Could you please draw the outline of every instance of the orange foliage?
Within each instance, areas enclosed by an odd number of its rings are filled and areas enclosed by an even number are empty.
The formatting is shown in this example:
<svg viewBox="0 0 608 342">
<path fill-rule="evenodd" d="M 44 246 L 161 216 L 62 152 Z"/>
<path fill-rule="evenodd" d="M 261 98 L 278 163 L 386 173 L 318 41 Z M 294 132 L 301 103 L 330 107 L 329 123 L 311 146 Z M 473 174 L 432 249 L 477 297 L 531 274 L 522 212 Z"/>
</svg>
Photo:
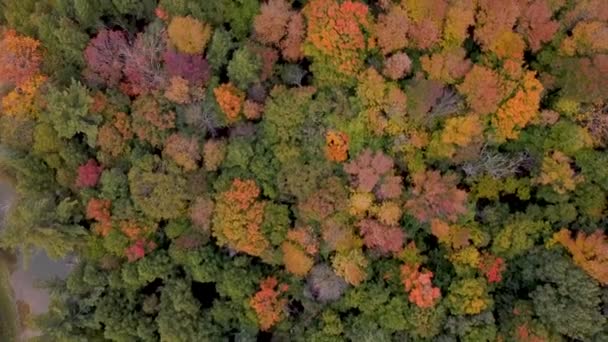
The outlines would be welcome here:
<svg viewBox="0 0 608 342">
<path fill-rule="evenodd" d="M 179 76 L 175 76 L 170 79 L 170 83 L 165 92 L 164 96 L 171 101 L 180 104 L 185 104 L 191 101 L 188 82 L 187 80 Z"/>
<path fill-rule="evenodd" d="M 408 21 L 407 12 L 399 6 L 391 6 L 389 10 L 386 14 L 380 14 L 374 28 L 374 34 L 376 35 L 377 43 L 384 55 L 407 47 L 408 39 L 407 41 Z"/>
<path fill-rule="evenodd" d="M 247 180 L 235 179 L 232 184 L 229 190 L 219 194 L 217 198 L 213 220 L 213 234 L 217 239 L 218 244 L 222 246 L 226 245 L 236 250 L 255 256 L 262 256 L 271 245 L 261 232 L 265 203 L 257 200 L 260 190 L 253 180 Z"/>
<path fill-rule="evenodd" d="M 566 248 L 572 255 L 575 264 L 580 267 L 592 277 L 605 286 L 608 285 L 608 241 L 605 234 L 602 230 L 598 230 L 588 236 L 583 232 L 578 232 L 574 241 L 571 237 L 571 233 L 568 229 L 563 229 L 554 235 L 554 239 Z"/>
<path fill-rule="evenodd" d="M 103 237 L 107 235 L 112 228 L 111 221 L 111 216 L 110 212 L 111 206 L 111 200 L 106 200 L 94 198 L 91 198 L 87 204 L 86 215 L 87 218 L 96 220 L 98 223 L 93 227 L 96 233 Z"/>
<path fill-rule="evenodd" d="M 441 296 L 440 288 L 432 286 L 433 273 L 429 271 L 419 272 L 420 264 L 406 264 L 401 267 L 401 279 L 407 293 L 409 293 L 409 298 L 410 302 L 421 308 L 429 308 L 434 306 Z"/>
<path fill-rule="evenodd" d="M 289 288 L 286 284 L 280 284 L 279 286 L 277 279 L 273 277 L 268 277 L 260 283 L 260 290 L 250 299 L 249 304 L 256 313 L 261 330 L 266 331 L 270 329 L 274 325 L 283 319 L 284 315 L 284 310 L 288 299 L 279 297 Z"/>
<path fill-rule="evenodd" d="M 127 236 L 130 240 L 135 241 L 143 238 L 150 231 L 149 228 L 140 225 L 136 222 L 132 220 L 121 221 L 119 226 L 121 232 Z"/>
<path fill-rule="evenodd" d="M 238 118 L 238 116 L 241 111 L 245 98 L 245 94 L 240 90 L 230 83 L 226 83 L 219 86 L 213 90 L 216 100 L 220 108 L 226 116 L 229 122 L 235 122 Z"/>
<path fill-rule="evenodd" d="M 442 218 L 449 221 L 456 221 L 459 214 L 464 214 L 467 210 L 466 206 L 467 196 L 466 192 L 456 187 L 457 179 L 455 175 L 449 175 L 443 176 L 437 171 L 427 171 L 414 174 L 412 178 L 413 182 L 412 194 L 411 199 L 406 202 L 405 207 L 408 210 L 421 222 L 427 222 L 433 218 Z"/>
<path fill-rule="evenodd" d="M 0 41 L 0 74 L 3 80 L 13 83 L 18 86 L 38 73 L 40 65 L 42 61 L 42 54 L 39 48 L 40 42 L 32 38 L 20 35 L 14 30 L 6 30 Z"/>
<path fill-rule="evenodd" d="M 306 41 L 322 54 L 328 57 L 328 61 L 342 73 L 348 75 L 355 75 L 363 63 L 358 54 L 367 48 L 367 39 L 364 32 L 370 31 L 369 10 L 365 4 L 348 0 L 340 3 L 335 0 L 312 0 L 307 3 L 302 11 L 308 20 Z"/>
<path fill-rule="evenodd" d="M 348 137 L 344 133 L 337 131 L 329 130 L 326 135 L 326 139 L 325 154 L 327 159 L 331 161 L 341 162 L 346 160 L 348 156 Z"/>
<path fill-rule="evenodd" d="M 514 139 L 518 137 L 519 133 L 517 129 L 523 128 L 537 116 L 541 95 L 543 88 L 542 84 L 536 79 L 534 71 L 525 73 L 521 87 L 512 98 L 511 98 L 499 108 L 492 122 L 496 127 L 499 138 L 508 139 Z"/>
<path fill-rule="evenodd" d="M 253 120 L 260 119 L 262 115 L 264 109 L 263 105 L 257 102 L 250 100 L 246 100 L 243 106 L 243 113 L 246 118 L 250 120 Z"/>
<path fill-rule="evenodd" d="M 478 116 L 472 115 L 461 117 L 453 117 L 446 120 L 444 129 L 441 133 L 441 142 L 445 144 L 454 144 L 458 146 L 466 146 L 479 139 L 483 132 L 483 126 Z"/>
</svg>

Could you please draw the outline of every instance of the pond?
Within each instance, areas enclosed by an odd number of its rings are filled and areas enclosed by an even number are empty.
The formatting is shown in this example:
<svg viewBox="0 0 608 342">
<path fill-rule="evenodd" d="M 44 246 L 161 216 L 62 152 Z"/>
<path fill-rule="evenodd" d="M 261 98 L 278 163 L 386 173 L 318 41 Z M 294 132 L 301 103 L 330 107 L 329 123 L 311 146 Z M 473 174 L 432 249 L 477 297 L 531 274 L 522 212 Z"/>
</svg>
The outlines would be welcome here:
<svg viewBox="0 0 608 342">
<path fill-rule="evenodd" d="M 48 310 L 50 300 L 48 290 L 40 286 L 43 282 L 57 278 L 64 279 L 69 273 L 71 266 L 68 262 L 64 260 L 56 261 L 49 258 L 44 251 L 40 250 L 34 252 L 30 259 L 26 263 L 22 255 L 18 255 L 15 260 L 8 260 L 11 258 L 4 258 L 3 262 L 7 263 L 10 270 L 9 282 L 13 292 L 4 295 L 8 297 L 12 297 L 13 306 L 17 307 L 17 303 L 27 304 L 30 314 L 36 315 L 44 313 Z M 0 217 L 2 222 L 15 196 L 14 190 L 10 184 L 6 182 L 0 182 Z M 36 335 L 35 331 L 26 329 L 20 333 L 20 339 L 24 339 Z M 17 311 L 6 308 L 3 317 L 10 317 L 7 311 Z"/>
</svg>

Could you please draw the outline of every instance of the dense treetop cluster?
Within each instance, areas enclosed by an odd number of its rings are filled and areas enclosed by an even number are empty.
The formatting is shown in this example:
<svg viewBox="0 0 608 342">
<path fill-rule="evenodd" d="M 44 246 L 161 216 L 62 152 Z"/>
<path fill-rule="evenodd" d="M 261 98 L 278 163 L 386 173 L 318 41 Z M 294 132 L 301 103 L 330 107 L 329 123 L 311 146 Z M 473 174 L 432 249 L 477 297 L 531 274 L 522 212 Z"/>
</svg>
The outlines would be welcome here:
<svg viewBox="0 0 608 342">
<path fill-rule="evenodd" d="M 608 333 L 608 3 L 604 0 L 76 0 L 1 0 L 0 15 L 0 166 L 14 180 L 19 195 L 1 237 L 1 247 L 26 251 L 41 247 L 52 257 L 77 256 L 78 263 L 67 280 L 51 284 L 53 299 L 49 313 L 36 319 L 44 341 L 473 341 L 608 341 Z"/>
</svg>

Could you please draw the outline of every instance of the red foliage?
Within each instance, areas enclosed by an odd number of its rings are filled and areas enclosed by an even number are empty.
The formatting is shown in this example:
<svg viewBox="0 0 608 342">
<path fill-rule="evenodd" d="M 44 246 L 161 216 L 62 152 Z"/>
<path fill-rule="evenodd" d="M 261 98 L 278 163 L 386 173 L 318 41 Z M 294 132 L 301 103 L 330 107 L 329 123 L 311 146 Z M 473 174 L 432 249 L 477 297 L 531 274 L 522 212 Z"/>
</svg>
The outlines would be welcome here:
<svg viewBox="0 0 608 342">
<path fill-rule="evenodd" d="M 508 31 L 510 32 L 515 24 L 520 12 L 518 4 L 518 0 L 503 0 L 499 1 L 493 0 L 479 0 L 479 11 L 476 18 L 476 25 L 474 35 L 475 39 L 482 45 L 482 48 L 487 49 L 497 40 L 499 36 Z"/>
<path fill-rule="evenodd" d="M 399 6 L 392 6 L 387 14 L 380 14 L 374 28 L 374 32 L 376 36 L 377 42 L 383 54 L 386 54 L 405 48 L 408 42 L 407 37 L 409 21 L 406 11 Z"/>
<path fill-rule="evenodd" d="M 260 283 L 260 290 L 250 299 L 249 303 L 252 308 L 256 312 L 261 330 L 266 331 L 282 319 L 284 315 L 284 310 L 288 299 L 279 297 L 289 288 L 286 284 L 279 285 L 277 279 L 273 277 L 268 277 Z"/>
<path fill-rule="evenodd" d="M 429 271 L 420 272 L 419 270 L 420 264 L 411 265 L 407 264 L 401 267 L 401 279 L 407 293 L 409 291 L 409 301 L 421 308 L 429 308 L 434 306 L 441 296 L 440 289 L 432 286 L 433 273 Z"/>
<path fill-rule="evenodd" d="M 457 88 L 466 98 L 469 105 L 474 112 L 478 114 L 486 114 L 495 112 L 498 108 L 498 105 L 502 99 L 500 86 L 500 79 L 497 73 L 492 70 L 482 66 L 474 65 L 472 69 L 466 75 L 463 83 Z"/>
<path fill-rule="evenodd" d="M 89 159 L 87 163 L 82 165 L 78 169 L 78 173 L 76 182 L 76 186 L 80 188 L 93 187 L 96 185 L 102 172 L 103 168 L 93 159 Z"/>
<path fill-rule="evenodd" d="M 517 30 L 520 33 L 524 36 L 533 52 L 534 52 L 540 49 L 542 44 L 551 40 L 559 27 L 559 25 L 556 21 L 550 20 L 553 14 L 548 1 L 546 0 L 533 0 L 526 5 L 522 10 L 522 14 L 518 21 Z"/>
<path fill-rule="evenodd" d="M 501 258 L 496 256 L 490 255 L 484 255 L 479 264 L 479 268 L 484 274 L 489 283 L 498 283 L 502 281 L 502 273 L 506 268 L 505 261 Z"/>
<path fill-rule="evenodd" d="M 456 221 L 457 216 L 466 212 L 467 192 L 456 188 L 457 178 L 453 175 L 443 176 L 437 171 L 425 171 L 413 175 L 413 186 L 411 199 L 406 202 L 405 207 L 408 210 L 421 222 L 427 222 L 433 218 L 442 218 L 449 221 Z"/>
<path fill-rule="evenodd" d="M 99 79 L 106 85 L 110 87 L 114 87 L 118 85 L 123 76 L 122 71 L 124 67 L 124 58 L 123 53 L 128 49 L 128 45 L 126 33 L 122 31 L 118 31 L 103 29 L 98 33 L 96 37 L 90 40 L 84 52 L 84 57 L 88 68 L 86 72 L 88 78 Z"/>
<path fill-rule="evenodd" d="M 121 89 L 127 94 L 133 96 L 146 93 L 155 90 L 162 89 L 166 80 L 166 76 L 163 72 L 162 65 L 162 52 L 165 51 L 166 39 L 163 35 L 151 35 L 143 33 L 139 33 L 133 45 L 129 48 L 125 49 L 124 54 L 125 62 L 124 73 L 126 80 L 121 85 Z"/>
<path fill-rule="evenodd" d="M 411 70 L 412 63 L 410 59 L 406 53 L 397 53 L 387 58 L 384 65 L 383 74 L 387 77 L 393 80 L 397 80 L 403 77 L 408 74 Z"/>
<path fill-rule="evenodd" d="M 390 198 L 397 198 L 401 193 L 401 177 L 393 176 L 392 172 L 394 164 L 393 160 L 380 151 L 373 153 L 370 149 L 366 149 L 354 160 L 344 165 L 344 171 L 354 177 L 354 184 L 360 192 L 371 192 L 379 183 L 380 185 L 377 189 L 377 195 L 383 199 Z"/>
<path fill-rule="evenodd" d="M 360 221 L 357 225 L 363 238 L 365 245 L 369 248 L 375 249 L 384 254 L 393 253 L 399 253 L 402 249 L 405 237 L 403 232 L 400 227 L 394 226 L 386 226 L 375 220 L 365 219 Z"/>
<path fill-rule="evenodd" d="M 280 44 L 281 51 L 284 58 L 288 61 L 295 62 L 303 58 L 303 53 L 302 46 L 305 36 L 305 28 L 304 17 L 299 12 L 292 15 L 288 24 L 287 30 L 287 34 Z"/>
<path fill-rule="evenodd" d="M 200 54 L 188 54 L 182 53 L 172 50 L 168 50 L 163 54 L 163 58 L 165 65 L 165 69 L 170 77 L 178 76 L 188 81 L 191 86 L 202 86 L 206 84 L 210 77 L 210 66 L 206 59 Z"/>
<path fill-rule="evenodd" d="M 125 255 L 130 263 L 138 260 L 144 257 L 146 253 L 150 253 L 152 251 L 156 248 L 156 244 L 151 241 L 147 241 L 140 239 L 130 246 L 125 249 Z"/>
<path fill-rule="evenodd" d="M 40 42 L 32 38 L 19 35 L 15 30 L 7 30 L 0 41 L 0 75 L 3 80 L 14 83 L 18 86 L 19 85 L 38 73 L 40 65 L 42 62 L 42 55 L 39 49 Z"/>
<path fill-rule="evenodd" d="M 264 3 L 260 6 L 260 13 L 254 19 L 254 30 L 256 39 L 263 43 L 270 44 L 278 44 L 285 34 L 286 32 L 289 20 L 293 12 L 289 3 L 285 0 L 269 0 L 268 2 Z"/>
</svg>

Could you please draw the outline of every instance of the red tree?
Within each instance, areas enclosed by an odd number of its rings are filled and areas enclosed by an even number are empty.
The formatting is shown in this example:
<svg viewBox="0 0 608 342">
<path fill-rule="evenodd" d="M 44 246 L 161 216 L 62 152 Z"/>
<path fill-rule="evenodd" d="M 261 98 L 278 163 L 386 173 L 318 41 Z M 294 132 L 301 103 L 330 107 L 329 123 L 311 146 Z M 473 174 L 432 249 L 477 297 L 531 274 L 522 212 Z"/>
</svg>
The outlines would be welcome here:
<svg viewBox="0 0 608 342">
<path fill-rule="evenodd" d="M 188 54 L 182 53 L 172 50 L 168 50 L 163 55 L 164 64 L 169 77 L 178 76 L 188 81 L 191 86 L 200 86 L 204 85 L 208 82 L 211 73 L 210 66 L 206 59 L 200 54 Z"/>
<path fill-rule="evenodd" d="M 402 249 L 405 236 L 400 227 L 394 226 L 386 226 L 375 220 L 368 219 L 364 219 L 357 224 L 364 241 L 364 244 L 369 248 L 375 249 L 384 254 L 397 253 L 401 251 Z"/>
<path fill-rule="evenodd" d="M 94 38 L 90 40 L 84 52 L 84 57 L 88 68 L 85 73 L 89 79 L 100 80 L 108 86 L 113 87 L 117 86 L 123 77 L 122 71 L 124 67 L 124 58 L 123 53 L 128 48 L 128 44 L 125 32 L 103 29 Z"/>
<path fill-rule="evenodd" d="M 78 173 L 76 182 L 76 186 L 80 188 L 93 187 L 96 185 L 103 170 L 102 166 L 98 165 L 94 159 L 90 159 L 86 164 L 81 165 L 78 169 Z"/>
<path fill-rule="evenodd" d="M 0 74 L 2 79 L 19 85 L 33 76 L 38 72 L 42 59 L 42 55 L 39 48 L 40 42 L 32 38 L 24 36 L 18 35 L 16 31 L 12 30 L 7 30 L 4 34 L 0 43 Z"/>
<path fill-rule="evenodd" d="M 417 173 L 413 177 L 413 186 L 411 198 L 406 202 L 405 207 L 408 210 L 421 222 L 427 222 L 433 218 L 442 218 L 451 221 L 456 221 L 457 216 L 466 212 L 467 192 L 456 188 L 457 179 L 454 175 L 443 176 L 437 171 L 426 171 Z"/>
</svg>

